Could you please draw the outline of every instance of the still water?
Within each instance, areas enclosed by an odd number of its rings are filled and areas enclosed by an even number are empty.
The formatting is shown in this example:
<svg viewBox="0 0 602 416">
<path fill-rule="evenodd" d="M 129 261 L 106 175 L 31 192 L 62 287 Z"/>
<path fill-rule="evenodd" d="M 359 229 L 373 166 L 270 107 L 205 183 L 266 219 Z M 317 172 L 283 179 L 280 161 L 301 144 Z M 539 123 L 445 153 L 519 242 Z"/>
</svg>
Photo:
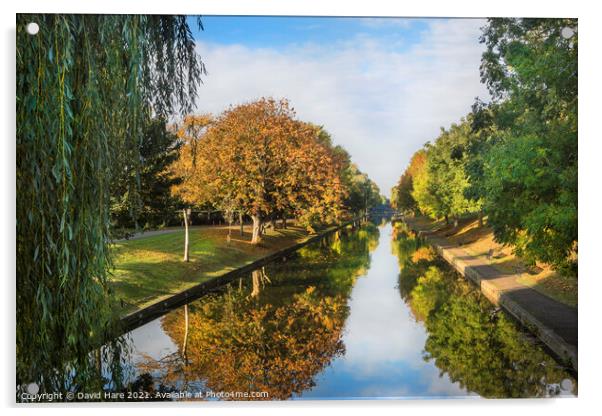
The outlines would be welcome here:
<svg viewBox="0 0 602 416">
<path fill-rule="evenodd" d="M 187 392 L 195 399 L 336 399 L 542 397 L 576 394 L 576 381 L 533 340 L 502 312 L 497 311 L 467 282 L 454 272 L 402 226 L 384 222 L 380 225 L 368 224 L 356 229 L 348 228 L 301 249 L 293 255 L 260 269 L 212 294 L 203 297 L 131 332 L 128 336 L 133 351 L 129 377 L 133 383 L 146 391 Z"/>
</svg>

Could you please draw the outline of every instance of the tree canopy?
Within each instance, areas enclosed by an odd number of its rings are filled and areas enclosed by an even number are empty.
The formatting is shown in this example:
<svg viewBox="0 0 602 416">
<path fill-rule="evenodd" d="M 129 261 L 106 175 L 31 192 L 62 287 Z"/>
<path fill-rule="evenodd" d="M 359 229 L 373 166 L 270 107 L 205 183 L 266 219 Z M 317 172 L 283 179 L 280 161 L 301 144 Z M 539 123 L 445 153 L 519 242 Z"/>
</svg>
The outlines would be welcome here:
<svg viewBox="0 0 602 416">
<path fill-rule="evenodd" d="M 408 167 L 400 179 L 393 192 L 397 209 L 417 210 L 434 218 L 457 218 L 462 215 L 479 211 L 481 206 L 480 201 L 471 199 L 466 196 L 466 190 L 469 185 L 467 171 L 468 155 L 466 151 L 471 133 L 470 123 L 466 120 L 462 120 L 460 124 L 454 124 L 448 129 L 442 129 L 440 135 L 432 144 L 428 143 L 414 154 Z"/>
<path fill-rule="evenodd" d="M 405 172 L 394 191 L 399 207 L 417 206 L 419 211 L 434 218 L 456 216 L 482 210 L 498 242 L 509 245 L 528 263 L 543 262 L 568 275 L 577 276 L 577 172 L 578 141 L 577 136 L 577 54 L 578 44 L 577 21 L 573 19 L 494 19 L 488 20 L 480 40 L 485 46 L 480 68 L 481 78 L 493 98 L 489 104 L 477 99 L 469 115 L 443 132 L 435 141 L 419 151 L 426 154 L 425 166 L 412 175 L 411 182 Z M 406 196 L 411 183 L 410 201 Z"/>
<path fill-rule="evenodd" d="M 380 198 L 377 187 L 351 163 L 348 153 L 342 147 L 333 145 L 330 135 L 321 127 L 298 120 L 288 101 L 263 98 L 256 101 L 232 107 L 213 119 L 207 116 L 187 117 L 178 133 L 183 141 L 179 159 L 173 166 L 174 173 L 182 177 L 182 183 L 174 187 L 174 192 L 191 205 L 211 204 L 221 210 L 240 210 L 253 219 L 253 243 L 260 243 L 263 222 L 283 216 L 294 217 L 311 230 L 318 224 L 338 221 L 346 208 L 352 211 L 373 203 L 376 195 Z"/>
<path fill-rule="evenodd" d="M 514 245 L 518 253 L 531 262 L 539 260 L 553 265 L 567 274 L 577 275 L 577 159 L 578 155 L 577 124 L 577 21 L 572 19 L 491 19 L 480 40 L 486 45 L 481 67 L 482 79 L 496 100 L 492 109 L 494 129 L 491 135 L 495 145 L 486 147 L 483 154 L 483 176 L 470 178 L 485 192 L 484 207 L 496 237 L 501 242 Z M 575 31 L 568 40 L 561 33 L 565 27 Z"/>
</svg>

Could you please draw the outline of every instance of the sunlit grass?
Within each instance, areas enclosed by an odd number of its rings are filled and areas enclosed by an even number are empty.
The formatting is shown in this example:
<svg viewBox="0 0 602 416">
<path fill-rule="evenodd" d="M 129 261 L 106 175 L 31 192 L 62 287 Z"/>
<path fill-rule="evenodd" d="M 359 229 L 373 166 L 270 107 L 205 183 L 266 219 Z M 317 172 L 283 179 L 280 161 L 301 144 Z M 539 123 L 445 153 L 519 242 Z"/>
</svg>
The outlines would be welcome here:
<svg viewBox="0 0 602 416">
<path fill-rule="evenodd" d="M 260 246 L 250 245 L 251 235 L 250 227 L 246 226 L 241 237 L 238 227 L 232 227 L 230 244 L 227 240 L 228 227 L 211 227 L 193 228 L 190 232 L 190 262 L 183 262 L 184 232 L 180 231 L 133 240 L 116 242 L 112 247 L 114 268 L 111 283 L 117 307 L 122 308 L 122 313 L 128 313 L 147 306 L 180 292 L 213 277 L 217 276 L 301 241 L 308 237 L 307 231 L 299 227 L 292 226 L 287 229 L 269 230 Z"/>
<path fill-rule="evenodd" d="M 465 218 L 461 220 L 457 230 L 441 221 L 435 222 L 425 217 L 418 217 L 414 220 L 420 228 L 441 229 L 440 233 L 471 255 L 480 257 L 485 260 L 493 267 L 504 273 L 519 274 L 517 281 L 538 291 L 560 302 L 570 306 L 578 306 L 578 279 L 567 277 L 553 271 L 550 266 L 546 265 L 533 269 L 529 269 L 520 258 L 513 254 L 511 248 L 495 242 L 492 230 L 486 226 L 480 227 L 476 218 Z"/>
</svg>

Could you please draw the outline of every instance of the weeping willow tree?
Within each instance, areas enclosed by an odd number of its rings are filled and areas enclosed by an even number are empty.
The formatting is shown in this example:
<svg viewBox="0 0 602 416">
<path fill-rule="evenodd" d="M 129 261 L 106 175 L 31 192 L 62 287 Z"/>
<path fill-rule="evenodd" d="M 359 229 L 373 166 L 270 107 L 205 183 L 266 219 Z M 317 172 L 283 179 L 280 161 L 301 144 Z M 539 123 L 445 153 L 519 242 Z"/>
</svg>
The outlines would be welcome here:
<svg viewBox="0 0 602 416">
<path fill-rule="evenodd" d="M 116 319 L 111 310 L 111 294 L 107 284 L 111 265 L 108 244 L 110 240 L 109 202 L 111 181 L 116 171 L 131 171 L 130 197 L 135 201 L 137 170 L 140 159 L 138 151 L 143 129 L 152 117 L 168 117 L 192 110 L 204 67 L 195 50 L 195 43 L 185 16 L 100 15 L 18 15 L 16 52 L 17 72 L 16 102 L 17 112 L 17 291 L 16 368 L 17 384 L 36 382 L 43 391 L 84 390 L 106 385 L 98 373 L 111 374 L 118 383 L 119 341 L 99 351 L 97 347 L 113 337 Z M 26 24 L 36 22 L 41 30 L 35 35 L 27 34 Z M 113 362 L 115 368 L 102 370 L 101 363 Z"/>
</svg>

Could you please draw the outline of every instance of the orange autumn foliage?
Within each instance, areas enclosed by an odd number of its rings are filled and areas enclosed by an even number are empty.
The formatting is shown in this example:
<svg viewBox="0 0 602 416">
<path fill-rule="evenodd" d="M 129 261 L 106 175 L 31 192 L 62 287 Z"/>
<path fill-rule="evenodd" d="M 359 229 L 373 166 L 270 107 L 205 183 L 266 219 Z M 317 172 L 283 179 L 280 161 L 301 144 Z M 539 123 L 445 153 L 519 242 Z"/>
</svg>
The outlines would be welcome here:
<svg viewBox="0 0 602 416">
<path fill-rule="evenodd" d="M 173 191 L 189 204 L 209 203 L 217 207 L 241 210 L 252 217 L 254 222 L 254 242 L 258 242 L 261 236 L 261 224 L 280 215 L 294 216 L 309 227 L 314 223 L 335 221 L 339 217 L 344 193 L 340 178 L 341 162 L 334 154 L 332 148 L 319 140 L 317 127 L 296 119 L 294 111 L 285 99 L 262 98 L 256 101 L 232 107 L 213 120 L 206 116 L 184 120 L 185 127 L 179 135 L 184 141 L 179 160 L 174 166 L 174 173 L 184 179 Z"/>
</svg>

